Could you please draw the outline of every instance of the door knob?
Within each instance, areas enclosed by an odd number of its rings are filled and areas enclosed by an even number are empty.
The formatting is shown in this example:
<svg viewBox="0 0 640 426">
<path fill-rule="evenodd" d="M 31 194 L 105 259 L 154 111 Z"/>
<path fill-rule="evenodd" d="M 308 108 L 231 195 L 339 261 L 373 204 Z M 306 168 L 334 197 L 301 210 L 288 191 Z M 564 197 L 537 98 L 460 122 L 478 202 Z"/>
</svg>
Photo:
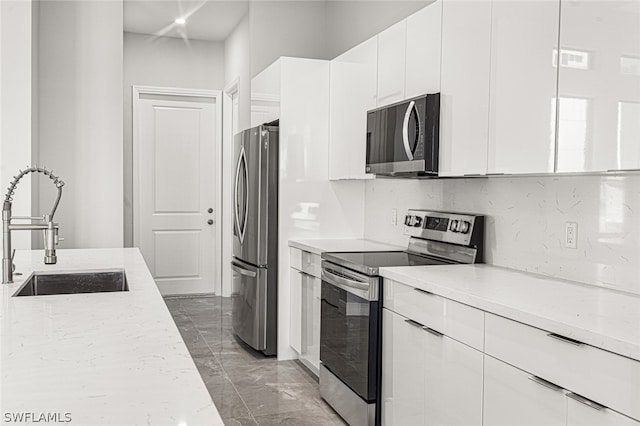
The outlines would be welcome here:
<svg viewBox="0 0 640 426">
<path fill-rule="evenodd" d="M 213 208 L 209 208 L 208 211 L 208 213 L 211 213 L 209 214 L 213 213 L 214 209 L 213 211 Z"/>
<path fill-rule="evenodd" d="M 210 219 L 206 222 L 210 225 L 213 225 L 214 221 L 211 219 Z"/>
</svg>

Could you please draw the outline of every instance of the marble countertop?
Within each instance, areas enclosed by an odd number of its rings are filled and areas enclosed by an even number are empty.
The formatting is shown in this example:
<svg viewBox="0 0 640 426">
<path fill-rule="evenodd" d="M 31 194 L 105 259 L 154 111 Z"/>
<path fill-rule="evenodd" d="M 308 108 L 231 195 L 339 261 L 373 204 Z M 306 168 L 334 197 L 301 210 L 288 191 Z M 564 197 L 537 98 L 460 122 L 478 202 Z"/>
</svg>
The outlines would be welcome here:
<svg viewBox="0 0 640 426">
<path fill-rule="evenodd" d="M 399 246 L 363 239 L 319 239 L 299 240 L 291 239 L 288 244 L 293 247 L 320 255 L 324 252 L 349 252 L 372 251 L 402 251 L 407 248 Z"/>
<path fill-rule="evenodd" d="M 640 361 L 640 296 L 574 282 L 564 281 L 488 265 L 447 265 L 435 266 L 389 267 L 380 269 L 381 276 L 508 318 L 546 330 Z"/>
<path fill-rule="evenodd" d="M 10 415 L 29 413 L 33 415 L 57 413 L 63 420 L 67 414 L 74 425 L 224 425 L 138 249 L 87 249 L 83 250 L 58 250 L 58 264 L 43 265 L 43 251 L 17 251 L 15 258 L 16 269 L 24 275 L 14 277 L 15 283 L 0 285 L 0 409 L 3 421 Z M 34 270 L 42 272 L 55 271 L 125 269 L 130 291 L 121 292 L 25 297 L 11 297 Z"/>
</svg>

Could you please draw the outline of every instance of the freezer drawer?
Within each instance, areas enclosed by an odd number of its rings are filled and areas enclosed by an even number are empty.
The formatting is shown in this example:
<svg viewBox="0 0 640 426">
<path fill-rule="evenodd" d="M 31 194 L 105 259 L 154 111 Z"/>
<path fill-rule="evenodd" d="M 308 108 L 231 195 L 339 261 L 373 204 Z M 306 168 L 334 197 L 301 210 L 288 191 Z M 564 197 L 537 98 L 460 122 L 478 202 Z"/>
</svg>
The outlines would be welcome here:
<svg viewBox="0 0 640 426">
<path fill-rule="evenodd" d="M 246 343 L 255 349 L 263 351 L 267 349 L 267 286 L 268 268 L 256 267 L 236 259 L 231 262 L 232 274 L 232 322 L 233 332 Z"/>
</svg>

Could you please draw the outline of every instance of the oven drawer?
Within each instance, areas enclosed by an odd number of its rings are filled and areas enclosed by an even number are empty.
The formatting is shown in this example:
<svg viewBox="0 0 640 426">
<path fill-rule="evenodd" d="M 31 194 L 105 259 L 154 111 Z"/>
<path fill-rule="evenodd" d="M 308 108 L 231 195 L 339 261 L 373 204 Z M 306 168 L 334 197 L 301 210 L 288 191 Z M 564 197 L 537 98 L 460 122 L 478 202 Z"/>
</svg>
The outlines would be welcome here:
<svg viewBox="0 0 640 426">
<path fill-rule="evenodd" d="M 384 293 L 383 306 L 388 309 L 413 320 L 481 351 L 484 347 L 484 312 L 475 308 L 442 297 L 395 281 L 384 279 Z"/>
<path fill-rule="evenodd" d="M 530 326 L 492 314 L 487 313 L 485 320 L 486 333 L 485 344 L 485 353 L 569 390 L 636 419 L 640 419 L 640 362 Z"/>
</svg>

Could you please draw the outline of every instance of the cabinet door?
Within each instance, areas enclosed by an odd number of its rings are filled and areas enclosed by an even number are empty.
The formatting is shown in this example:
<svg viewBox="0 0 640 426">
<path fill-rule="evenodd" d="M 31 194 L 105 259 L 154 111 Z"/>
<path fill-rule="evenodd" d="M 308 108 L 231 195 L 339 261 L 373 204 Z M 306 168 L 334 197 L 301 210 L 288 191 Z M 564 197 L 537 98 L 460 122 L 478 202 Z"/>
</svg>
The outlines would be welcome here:
<svg viewBox="0 0 640 426">
<path fill-rule="evenodd" d="M 444 0 L 442 16 L 441 106 L 439 176 L 461 176 L 467 174 L 485 174 L 487 167 L 487 150 L 489 103 L 490 48 L 491 28 L 491 3 L 487 1 Z"/>
<path fill-rule="evenodd" d="M 387 309 L 383 309 L 382 395 L 382 423 L 387 426 L 402 425 L 424 425 L 425 413 L 424 401 L 425 389 L 424 383 L 425 367 L 425 345 L 426 333 L 421 327 L 411 323 L 403 317 Z"/>
<path fill-rule="evenodd" d="M 320 301 L 321 279 L 305 274 L 304 273 L 302 285 L 302 298 L 303 302 L 302 317 L 302 349 L 300 357 L 305 363 L 314 373 L 319 374 L 320 336 Z"/>
<path fill-rule="evenodd" d="M 525 372 L 489 356 L 484 355 L 484 393 L 483 426 L 541 426 L 564 426 L 566 422 L 566 398 L 561 388 L 557 388 Z"/>
<path fill-rule="evenodd" d="M 377 106 L 387 105 L 405 99 L 404 91 L 405 85 L 406 43 L 406 20 L 403 20 L 378 34 L 378 74 L 377 97 Z"/>
<path fill-rule="evenodd" d="M 302 336 L 301 331 L 302 317 L 302 278 L 303 274 L 291 267 L 290 272 L 290 342 L 291 347 L 300 355 L 302 348 Z"/>
<path fill-rule="evenodd" d="M 640 422 L 631 419 L 607 408 L 596 405 L 589 401 L 576 396 L 577 400 L 568 396 L 567 415 L 567 426 L 640 426 Z"/>
<path fill-rule="evenodd" d="M 554 169 L 555 147 L 555 103 L 557 84 L 557 72 L 552 60 L 554 51 L 558 46 L 559 0 L 540 1 L 536 0 L 512 1 L 497 0 L 492 2 L 490 108 L 488 166 L 488 173 L 552 173 Z"/>
<path fill-rule="evenodd" d="M 572 0 L 562 2 L 560 33 L 560 56 L 554 60 L 559 64 L 559 106 L 557 171 L 564 172 L 640 169 L 640 18 L 637 1 L 594 1 Z"/>
<path fill-rule="evenodd" d="M 481 352 L 445 336 L 433 334 L 424 330 L 426 340 L 425 349 L 425 355 L 422 362 L 425 366 L 425 403 L 425 425 L 450 425 L 469 426 L 482 424 L 483 361 L 483 356 Z"/>
<path fill-rule="evenodd" d="M 377 37 L 373 37 L 331 61 L 330 110 L 329 169 L 329 180 L 370 178 L 374 176 L 365 173 L 366 151 L 366 129 L 367 111 L 376 108 L 377 78 Z"/>
<path fill-rule="evenodd" d="M 406 41 L 406 67 L 405 98 L 409 98 L 424 94 L 440 92 L 441 41 L 442 7 L 442 0 L 438 0 L 415 13 L 407 18 Z"/>
</svg>

